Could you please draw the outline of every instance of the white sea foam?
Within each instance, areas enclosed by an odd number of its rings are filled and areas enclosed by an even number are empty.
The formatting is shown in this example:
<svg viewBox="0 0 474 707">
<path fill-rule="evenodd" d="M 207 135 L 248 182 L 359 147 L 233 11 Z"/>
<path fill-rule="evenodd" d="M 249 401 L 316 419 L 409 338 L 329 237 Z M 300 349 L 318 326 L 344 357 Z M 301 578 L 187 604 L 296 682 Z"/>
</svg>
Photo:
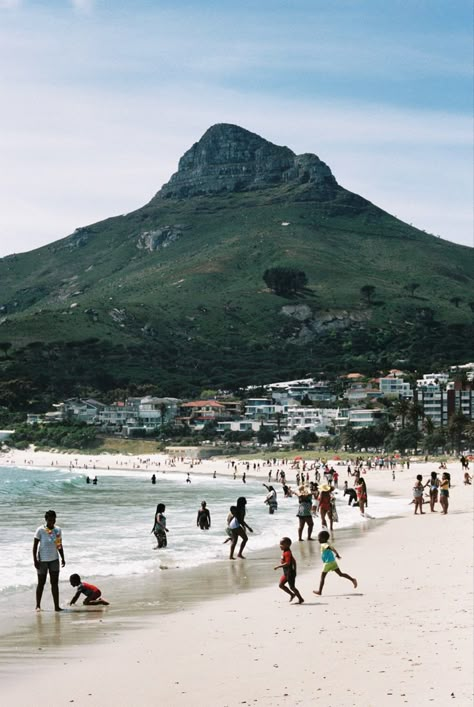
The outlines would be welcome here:
<svg viewBox="0 0 474 707">
<path fill-rule="evenodd" d="M 227 513 L 239 496 L 245 496 L 248 502 L 246 519 L 254 531 L 249 540 L 248 552 L 270 548 L 277 552 L 279 540 L 283 534 L 296 539 L 296 518 L 297 502 L 295 498 L 286 499 L 279 490 L 279 510 L 271 516 L 264 502 L 266 492 L 261 482 L 249 478 L 247 484 L 231 478 L 193 475 L 192 483 L 185 483 L 185 474 L 177 472 L 157 472 L 157 485 L 150 484 L 150 474 L 119 474 L 101 471 L 98 486 L 85 484 L 85 473 L 76 470 L 0 468 L 0 507 L 3 519 L 3 529 L 0 538 L 0 598 L 35 584 L 36 576 L 32 561 L 32 542 L 35 529 L 43 523 L 44 512 L 52 507 L 57 513 L 57 524 L 62 528 L 67 567 L 62 574 L 76 572 L 95 581 L 108 576 L 125 577 L 153 572 L 159 567 L 186 568 L 226 559 L 229 546 L 223 546 Z M 406 501 L 369 495 L 369 510 L 371 518 L 383 518 L 400 514 L 406 507 Z M 169 548 L 154 551 L 155 539 L 151 532 L 156 503 L 166 503 Z M 339 523 L 334 527 L 343 528 L 358 523 L 371 522 L 361 518 L 358 508 L 349 508 L 340 490 L 337 497 Z M 197 509 L 204 498 L 211 512 L 213 526 L 208 532 L 196 528 Z M 320 527 L 316 518 L 315 530 Z"/>
</svg>

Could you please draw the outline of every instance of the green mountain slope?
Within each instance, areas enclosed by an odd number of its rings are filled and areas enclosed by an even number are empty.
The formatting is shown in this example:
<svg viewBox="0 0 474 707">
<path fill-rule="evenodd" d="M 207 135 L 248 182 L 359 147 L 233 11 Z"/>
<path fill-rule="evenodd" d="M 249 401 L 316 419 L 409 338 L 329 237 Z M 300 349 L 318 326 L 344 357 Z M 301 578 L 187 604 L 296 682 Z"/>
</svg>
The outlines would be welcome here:
<svg viewBox="0 0 474 707">
<path fill-rule="evenodd" d="M 234 125 L 213 126 L 181 159 L 179 169 L 150 203 L 136 211 L 76 230 L 71 236 L 26 254 L 9 256 L 0 260 L 0 342 L 6 342 L 0 373 L 2 381 L 28 380 L 34 390 L 50 390 L 53 394 L 72 393 L 87 385 L 92 391 L 151 380 L 169 394 L 188 394 L 208 385 L 233 386 L 314 372 L 356 368 L 371 371 L 404 361 L 407 368 L 473 358 L 474 250 L 420 232 L 338 185 L 327 166 L 312 155 L 298 156 Z M 304 290 L 286 298 L 270 292 L 263 279 L 264 270 L 282 265 L 304 271 L 308 280 Z M 360 293 L 365 284 L 375 288 L 370 301 Z"/>
</svg>

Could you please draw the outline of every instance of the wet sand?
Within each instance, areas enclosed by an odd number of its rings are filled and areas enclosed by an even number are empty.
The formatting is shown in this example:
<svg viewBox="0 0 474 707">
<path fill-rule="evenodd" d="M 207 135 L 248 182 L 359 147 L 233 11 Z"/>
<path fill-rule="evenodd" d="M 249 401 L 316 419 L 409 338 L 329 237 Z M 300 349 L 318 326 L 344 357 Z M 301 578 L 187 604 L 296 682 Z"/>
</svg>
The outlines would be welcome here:
<svg viewBox="0 0 474 707">
<path fill-rule="evenodd" d="M 134 599 L 120 591 L 109 609 L 101 612 L 77 612 L 58 615 L 47 611 L 38 618 L 29 611 L 22 630 L 10 634 L 1 642 L 2 698 L 20 707 L 37 706 L 39 695 L 53 689 L 55 705 L 153 706 L 158 701 L 173 705 L 310 705 L 314 704 L 363 707 L 388 704 L 445 705 L 452 700 L 461 705 L 472 704 L 472 603 L 473 597 L 472 488 L 462 485 L 459 464 L 452 465 L 451 513 L 444 517 L 437 513 L 414 518 L 409 504 L 415 473 L 429 474 L 435 465 L 414 465 L 392 481 L 390 472 L 368 472 L 368 489 L 407 497 L 407 516 L 381 523 L 369 519 L 356 529 L 335 532 L 335 543 L 343 557 L 340 568 L 358 577 L 359 587 L 355 592 L 347 581 L 331 575 L 322 598 L 311 594 L 317 585 L 321 568 L 317 543 L 295 543 L 299 567 L 298 587 L 307 601 L 301 606 L 290 606 L 277 587 L 278 548 L 256 555 L 249 544 L 248 560 L 237 562 L 224 561 L 191 570 L 161 571 L 157 586 L 146 580 L 134 582 Z M 192 471 L 209 473 L 214 463 L 208 462 Z"/>
</svg>

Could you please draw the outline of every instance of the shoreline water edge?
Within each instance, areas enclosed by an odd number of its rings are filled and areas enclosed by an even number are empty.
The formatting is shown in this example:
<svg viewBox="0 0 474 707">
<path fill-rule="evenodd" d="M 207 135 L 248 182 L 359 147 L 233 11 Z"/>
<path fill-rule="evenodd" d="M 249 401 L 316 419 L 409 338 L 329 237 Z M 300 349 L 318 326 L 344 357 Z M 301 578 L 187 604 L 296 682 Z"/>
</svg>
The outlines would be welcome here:
<svg viewBox="0 0 474 707">
<path fill-rule="evenodd" d="M 331 573 L 320 598 L 311 593 L 317 588 L 322 567 L 318 542 L 297 542 L 295 507 L 282 509 L 298 567 L 298 586 L 306 602 L 298 607 L 288 605 L 273 568 L 279 561 L 278 541 L 253 548 L 251 535 L 245 559 L 229 563 L 227 546 L 222 546 L 222 559 L 216 557 L 194 567 L 167 567 L 164 553 L 160 559 L 162 570 L 126 577 L 109 577 L 103 592 L 112 605 L 106 608 L 82 607 L 54 614 L 48 585 L 45 589 L 43 613 L 32 612 L 34 588 L 9 594 L 7 611 L 0 592 L 0 668 L 3 698 L 16 705 L 34 707 L 50 679 L 56 705 L 154 705 L 158 699 L 172 705 L 232 705 L 242 704 L 359 706 L 389 704 L 444 705 L 455 697 L 458 704 L 472 704 L 473 487 L 464 485 L 459 462 L 448 463 L 452 484 L 449 514 L 430 513 L 427 503 L 425 517 L 413 516 L 412 491 L 417 473 L 427 482 L 430 471 L 439 471 L 437 463 L 419 462 L 404 470 L 371 470 L 364 475 L 374 499 L 390 499 L 394 508 L 381 517 L 361 519 L 354 508 L 354 522 L 334 530 L 334 544 L 342 555 L 341 568 L 359 579 L 357 591 Z M 155 472 L 158 486 L 167 475 L 185 485 L 188 472 L 196 486 L 215 476 L 232 504 L 239 495 L 263 495 L 269 466 L 240 463 L 233 467 L 228 459 L 180 460 L 173 467 L 164 454 L 144 457 L 73 455 L 26 451 L 10 451 L 0 457 L 2 469 L 72 470 L 80 475 L 114 476 L 135 477 L 146 480 Z M 346 464 L 332 461 L 339 473 L 339 488 L 346 479 Z M 295 489 L 297 468 L 286 465 L 287 481 Z M 33 526 L 50 506 L 41 499 Z M 64 606 L 71 598 L 62 584 L 60 601 Z M 66 560 L 75 554 L 65 535 Z M 337 509 L 347 505 L 340 490 Z M 68 564 L 60 579 L 69 577 Z M 316 520 L 314 537 L 321 527 Z M 426 674 L 420 683 L 419 670 Z"/>
</svg>

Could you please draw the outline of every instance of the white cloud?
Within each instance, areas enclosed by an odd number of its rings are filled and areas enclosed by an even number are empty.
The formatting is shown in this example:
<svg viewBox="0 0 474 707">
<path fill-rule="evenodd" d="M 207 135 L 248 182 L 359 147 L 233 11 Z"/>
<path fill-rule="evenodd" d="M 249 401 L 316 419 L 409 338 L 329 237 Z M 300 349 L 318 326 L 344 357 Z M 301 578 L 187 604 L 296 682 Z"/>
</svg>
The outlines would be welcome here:
<svg viewBox="0 0 474 707">
<path fill-rule="evenodd" d="M 0 9 L 16 9 L 20 8 L 22 4 L 22 0 L 0 0 Z"/>
<path fill-rule="evenodd" d="M 95 4 L 94 0 L 70 0 L 71 4 L 76 11 L 80 13 L 84 13 L 87 14 L 91 13 L 94 8 L 94 4 Z"/>
</svg>

